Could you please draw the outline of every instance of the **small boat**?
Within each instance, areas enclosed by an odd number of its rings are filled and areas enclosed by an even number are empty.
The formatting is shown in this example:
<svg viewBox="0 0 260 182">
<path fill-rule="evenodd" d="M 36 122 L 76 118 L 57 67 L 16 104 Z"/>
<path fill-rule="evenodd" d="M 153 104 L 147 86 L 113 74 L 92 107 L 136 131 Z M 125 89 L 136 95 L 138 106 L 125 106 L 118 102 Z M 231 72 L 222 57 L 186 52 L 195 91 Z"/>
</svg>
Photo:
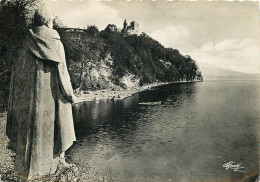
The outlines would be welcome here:
<svg viewBox="0 0 260 182">
<path fill-rule="evenodd" d="M 152 106 L 161 105 L 162 102 L 160 101 L 156 102 L 143 102 L 139 103 L 139 105 L 143 105 Z"/>
</svg>

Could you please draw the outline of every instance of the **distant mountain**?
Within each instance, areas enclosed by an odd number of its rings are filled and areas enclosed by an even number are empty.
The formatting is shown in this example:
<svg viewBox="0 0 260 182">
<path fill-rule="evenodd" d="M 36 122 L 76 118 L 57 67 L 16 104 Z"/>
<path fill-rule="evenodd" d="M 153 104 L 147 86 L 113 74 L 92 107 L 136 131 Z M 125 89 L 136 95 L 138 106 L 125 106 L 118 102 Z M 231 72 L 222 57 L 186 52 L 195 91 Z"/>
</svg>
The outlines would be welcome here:
<svg viewBox="0 0 260 182">
<path fill-rule="evenodd" d="M 219 67 L 212 64 L 206 63 L 199 63 L 198 61 L 198 64 L 204 78 L 204 80 L 221 79 L 260 79 L 260 73 L 258 74 L 252 74 L 240 72 L 234 71 L 228 69 L 224 69 Z"/>
</svg>

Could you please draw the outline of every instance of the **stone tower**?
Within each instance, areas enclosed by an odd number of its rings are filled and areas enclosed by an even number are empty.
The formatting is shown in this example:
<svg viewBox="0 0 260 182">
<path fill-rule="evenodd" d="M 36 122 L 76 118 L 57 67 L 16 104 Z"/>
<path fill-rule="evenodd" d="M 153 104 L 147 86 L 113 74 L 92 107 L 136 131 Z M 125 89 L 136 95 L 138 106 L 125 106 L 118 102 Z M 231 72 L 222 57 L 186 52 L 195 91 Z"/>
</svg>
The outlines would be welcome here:
<svg viewBox="0 0 260 182">
<path fill-rule="evenodd" d="M 123 29 L 125 29 L 126 31 L 127 27 L 127 23 L 126 18 L 123 24 Z"/>
<path fill-rule="evenodd" d="M 140 34 L 139 29 L 139 24 L 137 22 L 133 21 L 131 22 L 129 26 L 128 25 L 126 19 L 125 20 L 123 24 L 123 28 L 121 32 L 124 34 L 130 34 L 130 35 L 134 34 L 138 35 Z"/>
<path fill-rule="evenodd" d="M 132 21 L 130 25 L 132 33 L 132 34 L 136 34 L 139 35 L 139 23 L 138 23 L 134 21 L 133 22 Z"/>
</svg>

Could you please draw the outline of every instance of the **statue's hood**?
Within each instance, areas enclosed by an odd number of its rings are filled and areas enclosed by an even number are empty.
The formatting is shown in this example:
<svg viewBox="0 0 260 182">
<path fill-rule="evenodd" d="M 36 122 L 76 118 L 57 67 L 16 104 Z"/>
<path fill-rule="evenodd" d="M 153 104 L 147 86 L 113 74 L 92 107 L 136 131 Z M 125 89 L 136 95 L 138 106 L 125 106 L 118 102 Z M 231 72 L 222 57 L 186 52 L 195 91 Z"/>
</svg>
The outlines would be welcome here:
<svg viewBox="0 0 260 182">
<path fill-rule="evenodd" d="M 41 26 L 34 29 L 35 30 L 30 29 L 23 46 L 26 51 L 31 54 L 37 57 L 38 58 L 52 61 L 57 62 L 61 62 L 61 57 L 58 44 L 60 40 L 60 37 L 56 30 L 51 29 L 46 26 Z"/>
</svg>

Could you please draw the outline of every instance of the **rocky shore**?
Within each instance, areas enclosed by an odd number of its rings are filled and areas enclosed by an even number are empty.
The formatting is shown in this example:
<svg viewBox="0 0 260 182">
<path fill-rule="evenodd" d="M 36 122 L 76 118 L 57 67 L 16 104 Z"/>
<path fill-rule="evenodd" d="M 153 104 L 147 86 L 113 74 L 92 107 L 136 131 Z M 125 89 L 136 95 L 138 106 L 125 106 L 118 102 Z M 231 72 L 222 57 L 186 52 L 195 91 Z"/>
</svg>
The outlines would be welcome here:
<svg viewBox="0 0 260 182">
<path fill-rule="evenodd" d="M 159 82 L 143 86 L 139 87 L 135 87 L 127 89 L 114 90 L 110 89 L 101 90 L 93 91 L 83 91 L 79 93 L 75 93 L 75 94 L 77 97 L 76 101 L 73 103 L 75 104 L 83 102 L 94 101 L 105 100 L 109 99 L 110 100 L 122 100 L 135 94 L 146 90 L 152 89 L 152 88 L 164 85 L 167 85 L 175 83 L 179 83 L 196 82 L 202 82 L 198 80 L 194 80 L 196 81 L 184 81 L 164 82 Z"/>
<path fill-rule="evenodd" d="M 7 114 L 5 111 L 4 113 L 0 113 L 0 145 L 0 181 L 15 181 L 14 168 L 14 163 L 15 153 L 8 148 L 8 144 L 9 140 L 5 133 L 6 128 L 6 124 Z"/>
</svg>

